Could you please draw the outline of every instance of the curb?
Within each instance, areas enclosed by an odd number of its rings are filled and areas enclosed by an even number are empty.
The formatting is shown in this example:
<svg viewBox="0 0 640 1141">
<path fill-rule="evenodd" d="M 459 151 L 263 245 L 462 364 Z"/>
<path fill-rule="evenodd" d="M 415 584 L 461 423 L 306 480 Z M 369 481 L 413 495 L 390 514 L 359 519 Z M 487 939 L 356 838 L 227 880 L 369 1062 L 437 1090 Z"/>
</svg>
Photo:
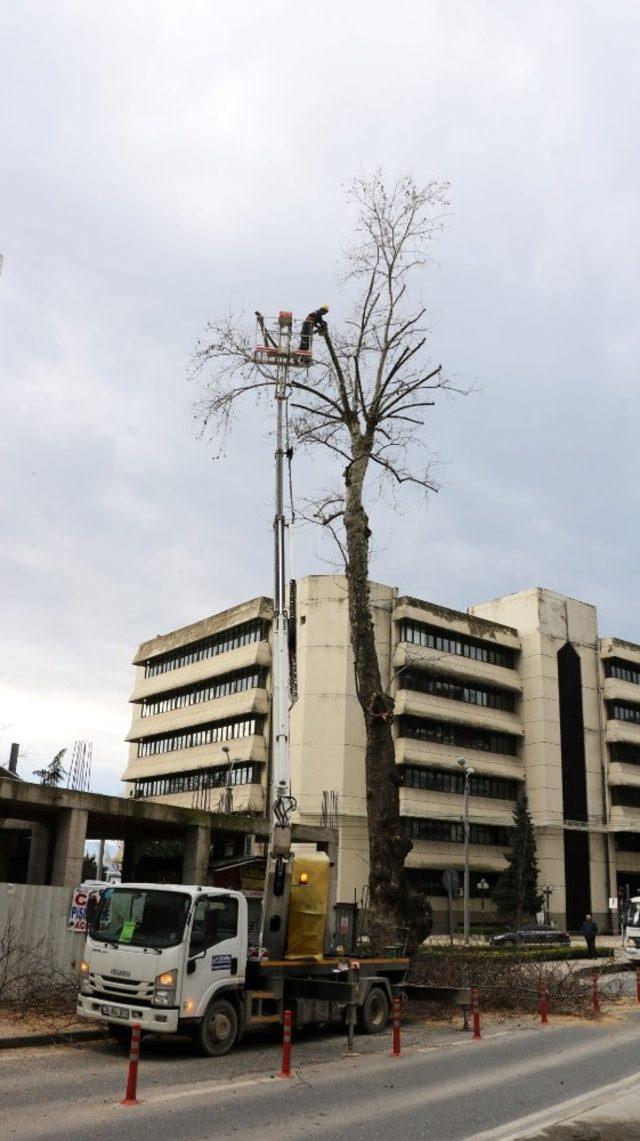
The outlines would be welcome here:
<svg viewBox="0 0 640 1141">
<path fill-rule="evenodd" d="M 18 1035 L 0 1039 L 0 1051 L 39 1045 L 56 1045 L 62 1043 L 72 1044 L 79 1041 L 97 1040 L 105 1037 L 104 1032 L 100 1030 L 88 1030 L 63 1031 Z"/>
</svg>

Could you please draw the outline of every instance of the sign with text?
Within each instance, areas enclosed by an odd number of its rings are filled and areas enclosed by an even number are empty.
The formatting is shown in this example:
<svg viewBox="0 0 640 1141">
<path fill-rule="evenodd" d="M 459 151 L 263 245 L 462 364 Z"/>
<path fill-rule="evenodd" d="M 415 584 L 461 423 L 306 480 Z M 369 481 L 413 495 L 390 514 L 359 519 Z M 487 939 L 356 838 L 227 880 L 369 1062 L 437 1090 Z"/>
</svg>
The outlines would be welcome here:
<svg viewBox="0 0 640 1141">
<path fill-rule="evenodd" d="M 108 884 L 100 885 L 94 884 L 90 885 L 81 885 L 74 889 L 72 897 L 68 923 L 68 929 L 78 932 L 85 933 L 87 929 L 87 907 L 97 906 L 103 889 Z"/>
</svg>

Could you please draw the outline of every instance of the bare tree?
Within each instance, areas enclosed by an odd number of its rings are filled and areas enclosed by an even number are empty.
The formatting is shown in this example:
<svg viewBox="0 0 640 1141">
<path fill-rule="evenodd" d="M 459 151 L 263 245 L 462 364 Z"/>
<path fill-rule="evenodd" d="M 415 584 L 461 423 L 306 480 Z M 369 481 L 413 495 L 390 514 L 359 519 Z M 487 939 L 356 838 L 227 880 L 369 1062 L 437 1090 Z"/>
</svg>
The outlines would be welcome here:
<svg viewBox="0 0 640 1141">
<path fill-rule="evenodd" d="M 429 931 L 429 901 L 409 888 L 404 862 L 412 845 L 402 828 L 399 807 L 399 778 L 392 731 L 393 699 L 384 692 L 376 650 L 369 587 L 371 529 L 364 499 L 377 475 L 397 489 L 409 484 L 427 493 L 435 489 L 427 458 L 420 452 L 427 411 L 439 391 L 456 389 L 438 367 L 425 363 L 428 328 L 426 306 L 411 300 L 409 286 L 427 263 L 430 242 L 443 227 L 447 214 L 446 185 L 436 182 L 420 187 L 408 176 L 388 188 L 379 173 L 371 179 L 357 179 L 350 187 L 350 197 L 357 209 L 356 239 L 348 255 L 343 284 L 351 309 L 342 329 L 328 327 L 315 346 L 313 371 L 291 370 L 292 433 L 297 443 L 311 449 L 319 446 L 335 455 L 342 476 L 334 488 L 319 494 L 312 512 L 315 522 L 330 530 L 340 549 L 347 579 L 350 638 L 354 656 L 356 686 L 366 730 L 366 786 L 370 865 L 370 933 L 376 945 L 393 940 L 398 926 L 410 929 L 410 945 L 415 947 Z M 229 317 L 208 324 L 205 340 L 196 347 L 195 370 L 205 370 L 206 386 L 197 410 L 205 435 L 223 440 L 242 397 L 265 394 L 274 383 L 269 370 L 254 360 L 252 343 L 241 322 Z"/>
</svg>

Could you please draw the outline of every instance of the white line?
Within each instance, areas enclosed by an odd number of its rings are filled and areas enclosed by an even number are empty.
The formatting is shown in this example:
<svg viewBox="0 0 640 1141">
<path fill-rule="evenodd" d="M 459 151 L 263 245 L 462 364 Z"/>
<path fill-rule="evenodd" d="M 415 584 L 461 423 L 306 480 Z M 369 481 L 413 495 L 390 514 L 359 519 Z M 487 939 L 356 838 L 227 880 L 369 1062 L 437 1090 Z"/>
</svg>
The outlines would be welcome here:
<svg viewBox="0 0 640 1141">
<path fill-rule="evenodd" d="M 636 1074 L 563 1102 L 484 1132 L 470 1134 L 467 1141 L 514 1141 L 537 1133 L 542 1129 L 556 1124 L 598 1107 L 601 1103 L 627 1091 L 638 1089 L 639 1078 Z"/>
<path fill-rule="evenodd" d="M 145 1105 L 153 1105 L 159 1102 L 175 1100 L 207 1094 L 208 1095 L 227 1092 L 263 1084 L 275 1085 L 278 1079 L 264 1078 L 257 1078 L 223 1083 L 215 1082 L 208 1082 L 200 1083 L 179 1090 L 143 1098 Z"/>
</svg>

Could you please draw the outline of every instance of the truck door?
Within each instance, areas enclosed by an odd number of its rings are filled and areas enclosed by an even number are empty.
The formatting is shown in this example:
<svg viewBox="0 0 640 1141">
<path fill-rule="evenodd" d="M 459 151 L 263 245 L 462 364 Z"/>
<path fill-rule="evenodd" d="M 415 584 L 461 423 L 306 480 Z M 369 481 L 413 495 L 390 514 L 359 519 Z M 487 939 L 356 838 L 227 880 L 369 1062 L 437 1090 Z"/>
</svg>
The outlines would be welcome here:
<svg viewBox="0 0 640 1141">
<path fill-rule="evenodd" d="M 191 980 L 191 988 L 201 1000 L 208 997 L 224 980 L 244 974 L 244 963 L 241 959 L 241 941 L 238 930 L 239 916 L 238 899 L 230 895 L 217 895 L 198 898 L 195 908 L 188 956 L 187 973 L 196 977 Z"/>
</svg>

